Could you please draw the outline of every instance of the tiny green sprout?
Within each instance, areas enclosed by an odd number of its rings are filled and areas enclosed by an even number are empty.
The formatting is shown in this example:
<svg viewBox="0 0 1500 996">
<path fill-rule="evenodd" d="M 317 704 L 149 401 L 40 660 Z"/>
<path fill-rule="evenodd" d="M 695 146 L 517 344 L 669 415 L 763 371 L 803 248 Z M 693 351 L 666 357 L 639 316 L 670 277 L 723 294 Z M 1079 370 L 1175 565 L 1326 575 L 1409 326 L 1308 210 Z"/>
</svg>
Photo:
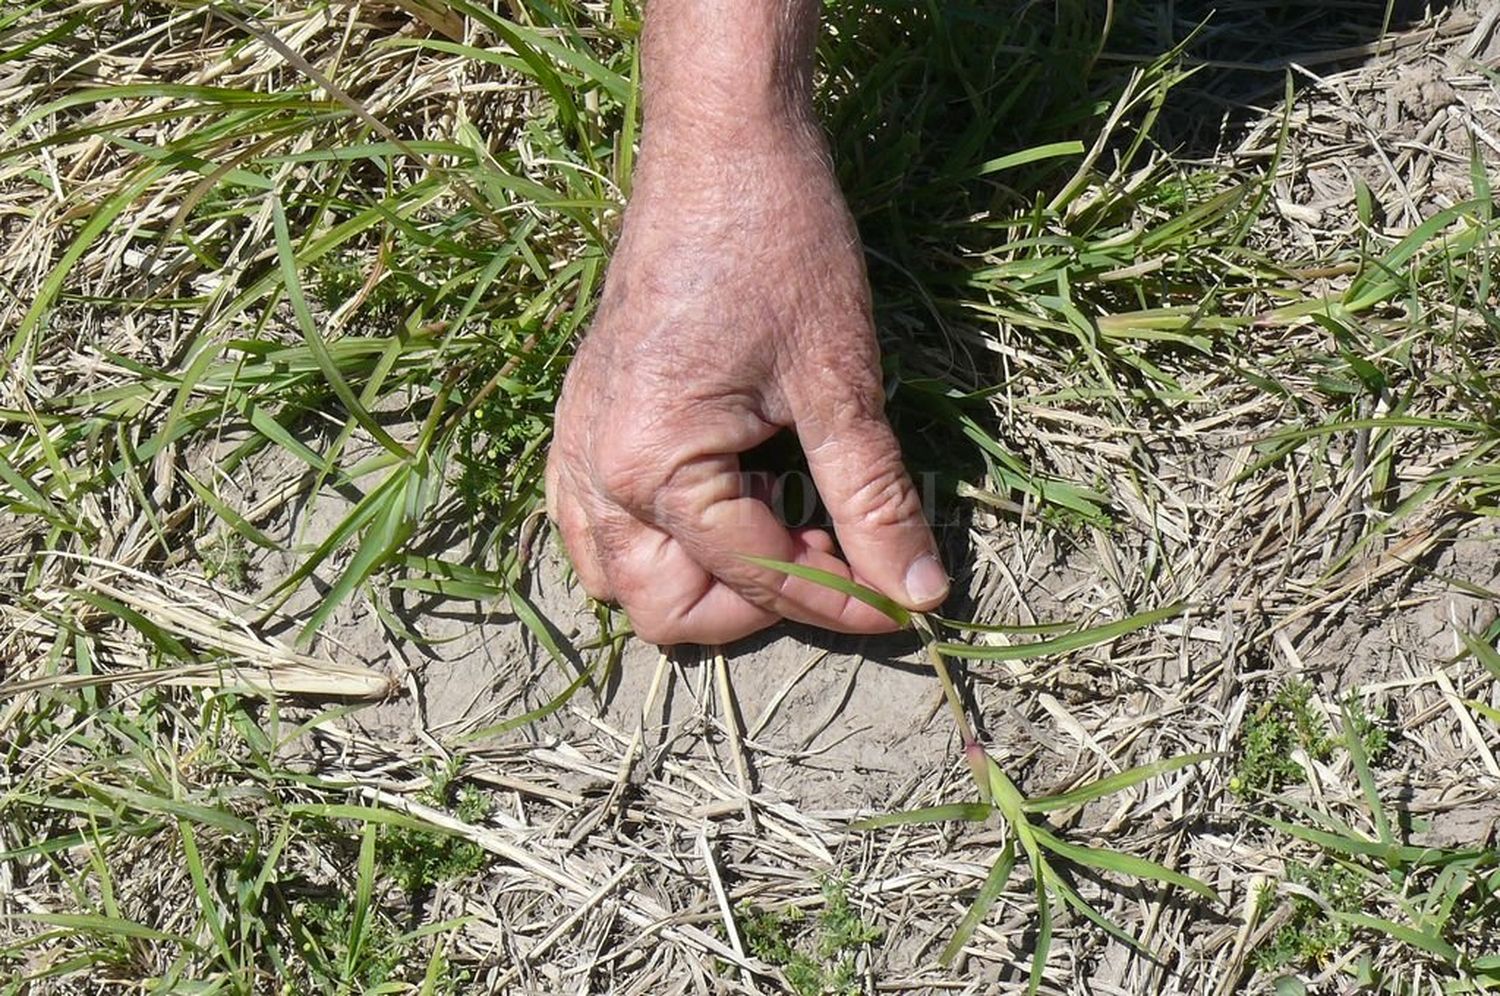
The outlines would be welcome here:
<svg viewBox="0 0 1500 996">
<path fill-rule="evenodd" d="M 1145 950 L 1139 941 L 1086 901 L 1058 869 L 1069 864 L 1180 888 L 1214 902 L 1219 898 L 1212 888 L 1197 879 L 1136 855 L 1073 843 L 1055 833 L 1041 815 L 1051 811 L 1076 808 L 1102 796 L 1122 791 L 1153 777 L 1199 763 L 1212 755 L 1194 754 L 1138 766 L 1057 795 L 1029 800 L 974 735 L 949 671 L 947 656 L 976 660 L 1017 659 L 1063 653 L 1108 641 L 1181 613 L 1181 605 L 1172 605 L 1092 628 L 1080 628 L 1021 646 L 981 647 L 939 640 L 938 626 L 960 629 L 991 629 L 910 613 L 887 597 L 847 579 L 809 567 L 747 556 L 747 562 L 819 583 L 878 608 L 902 626 L 910 626 L 918 635 L 950 708 L 979 801 L 945 805 L 869 818 L 850 825 L 853 830 L 869 830 L 909 823 L 936 823 L 957 819 L 976 822 L 998 819 L 1008 838 L 967 914 L 960 922 L 939 960 L 951 966 L 1003 891 L 1017 862 L 1024 857 L 1032 869 L 1037 907 L 1037 939 L 1032 958 L 1028 992 L 1037 992 L 1050 948 L 1054 904 L 1071 909 L 1134 949 Z"/>
</svg>

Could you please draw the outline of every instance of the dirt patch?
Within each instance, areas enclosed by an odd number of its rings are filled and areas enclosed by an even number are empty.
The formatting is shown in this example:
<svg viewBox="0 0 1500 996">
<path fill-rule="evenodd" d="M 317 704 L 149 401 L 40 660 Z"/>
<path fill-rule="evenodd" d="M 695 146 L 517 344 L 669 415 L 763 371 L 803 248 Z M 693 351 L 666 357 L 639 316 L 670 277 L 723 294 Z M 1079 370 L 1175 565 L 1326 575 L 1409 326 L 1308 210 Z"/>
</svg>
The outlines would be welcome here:
<svg viewBox="0 0 1500 996">
<path fill-rule="evenodd" d="M 1470 152 L 1475 152 L 1491 171 L 1500 163 L 1500 113 L 1489 76 L 1500 57 L 1500 37 L 1494 12 L 1477 5 L 1458 5 L 1444 17 L 1351 68 L 1331 73 L 1298 66 L 1291 67 L 1301 91 L 1289 112 L 1292 138 L 1274 193 L 1283 218 L 1304 246 L 1327 248 L 1331 239 L 1353 235 L 1360 227 L 1358 205 L 1365 192 L 1378 213 L 1372 221 L 1379 230 L 1411 230 L 1436 212 L 1474 196 Z M 1235 154 L 1249 160 L 1267 155 L 1278 138 L 1284 110 L 1276 109 L 1252 130 Z"/>
</svg>

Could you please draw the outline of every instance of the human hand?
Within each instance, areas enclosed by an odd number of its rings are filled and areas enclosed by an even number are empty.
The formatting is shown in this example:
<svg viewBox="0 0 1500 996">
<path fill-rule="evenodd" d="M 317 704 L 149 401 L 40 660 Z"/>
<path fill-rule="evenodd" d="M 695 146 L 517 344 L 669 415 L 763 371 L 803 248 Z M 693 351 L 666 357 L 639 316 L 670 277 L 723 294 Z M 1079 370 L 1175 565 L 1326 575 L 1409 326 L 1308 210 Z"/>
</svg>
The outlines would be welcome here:
<svg viewBox="0 0 1500 996">
<path fill-rule="evenodd" d="M 866 276 L 857 232 L 833 175 L 809 96 L 819 0 L 651 0 L 642 41 L 645 129 L 629 207 L 592 329 L 572 362 L 559 403 L 546 477 L 549 508 L 587 593 L 624 606 L 639 636 L 654 643 L 726 643 L 785 618 L 850 632 L 883 632 L 895 627 L 883 613 L 829 588 L 746 562 L 745 555 L 798 563 L 859 581 L 916 610 L 931 609 L 947 595 L 948 581 L 883 409 L 884 398 Z M 785 528 L 740 468 L 738 457 L 787 427 L 795 429 L 847 563 L 825 531 Z"/>
<path fill-rule="evenodd" d="M 881 632 L 895 628 L 887 616 L 834 590 L 747 563 L 744 554 L 814 566 L 869 585 L 912 609 L 931 609 L 947 595 L 948 582 L 896 441 L 884 417 L 881 375 L 860 242 L 815 127 L 770 128 L 753 146 L 711 155 L 692 143 L 649 146 L 644 156 L 594 324 L 570 367 L 559 406 L 547 473 L 548 505 L 585 589 L 593 597 L 622 604 L 641 638 L 657 643 L 725 643 L 786 618 L 846 632 Z M 838 557 L 826 532 L 785 528 L 740 472 L 739 456 L 786 427 L 795 429 L 848 563 Z"/>
</svg>

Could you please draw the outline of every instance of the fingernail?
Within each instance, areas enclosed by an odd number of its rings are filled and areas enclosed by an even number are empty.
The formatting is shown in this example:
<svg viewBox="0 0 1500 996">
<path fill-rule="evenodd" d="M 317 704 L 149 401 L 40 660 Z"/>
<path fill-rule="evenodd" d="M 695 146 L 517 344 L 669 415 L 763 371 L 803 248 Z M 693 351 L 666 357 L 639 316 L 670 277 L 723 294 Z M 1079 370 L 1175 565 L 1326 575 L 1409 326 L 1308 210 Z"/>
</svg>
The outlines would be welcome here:
<svg viewBox="0 0 1500 996">
<path fill-rule="evenodd" d="M 947 595 L 949 588 L 949 580 L 945 570 L 935 556 L 928 554 L 915 559 L 907 570 L 904 581 L 909 601 L 914 604 L 924 605 L 938 601 Z"/>
</svg>

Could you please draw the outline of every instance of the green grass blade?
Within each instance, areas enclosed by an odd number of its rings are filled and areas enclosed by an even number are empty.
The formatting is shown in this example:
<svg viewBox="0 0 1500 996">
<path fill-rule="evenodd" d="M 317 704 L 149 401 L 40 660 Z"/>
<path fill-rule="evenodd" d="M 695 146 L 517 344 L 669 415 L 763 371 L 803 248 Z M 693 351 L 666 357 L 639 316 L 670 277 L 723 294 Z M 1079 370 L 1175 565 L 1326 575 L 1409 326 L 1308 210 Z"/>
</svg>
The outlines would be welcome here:
<svg viewBox="0 0 1500 996">
<path fill-rule="evenodd" d="M 137 811 L 173 817 L 180 820 L 213 827 L 233 835 L 249 837 L 254 834 L 254 827 L 246 821 L 221 808 L 162 797 L 135 790 L 94 784 L 95 790 L 114 798 Z"/>
<path fill-rule="evenodd" d="M 407 512 L 410 468 L 402 466 L 391 474 L 400 480 L 390 488 L 381 487 L 382 501 L 353 558 L 312 612 L 298 634 L 297 642 L 304 646 L 310 642 L 333 611 L 360 585 L 394 554 L 410 533 L 411 525 Z"/>
<path fill-rule="evenodd" d="M 990 818 L 996 811 L 992 806 L 982 803 L 958 803 L 916 809 L 871 817 L 849 823 L 849 830 L 864 831 L 900 825 L 927 823 L 941 823 L 957 820 L 972 822 L 982 822 Z"/>
<path fill-rule="evenodd" d="M 1014 869 L 1017 859 L 1015 844 L 1013 840 L 1008 842 L 993 864 L 974 901 L 956 928 L 954 934 L 939 956 L 939 963 L 945 967 L 949 967 L 983 921 L 995 901 L 1003 891 Z"/>
<path fill-rule="evenodd" d="M 398 811 L 354 804 L 314 803 L 289 804 L 285 811 L 291 816 L 309 816 L 327 819 L 340 819 L 388 825 L 435 834 L 447 834 L 452 832 L 444 828 Z"/>
<path fill-rule="evenodd" d="M 478 729 L 458 737 L 456 743 L 465 744 L 480 740 L 496 737 L 545 718 L 556 712 L 566 704 L 576 692 L 587 684 L 592 675 L 592 670 L 586 669 L 578 674 L 558 695 L 548 702 L 537 708 L 495 724 Z"/>
<path fill-rule="evenodd" d="M 1039 826 L 1033 825 L 1033 832 L 1042 846 L 1075 863 L 1137 879 L 1149 879 L 1181 887 L 1212 901 L 1217 901 L 1219 897 L 1211 887 L 1192 877 L 1175 871 L 1156 862 L 1126 853 L 1074 844 L 1066 841 Z"/>
<path fill-rule="evenodd" d="M 1132 949 L 1144 955 L 1151 956 L 1152 952 L 1148 949 L 1136 938 L 1092 907 L 1072 886 L 1044 861 L 1041 866 L 1047 888 L 1058 894 L 1067 905 L 1112 936 Z"/>
<path fill-rule="evenodd" d="M 1285 822 L 1274 818 L 1251 814 L 1252 818 L 1287 834 L 1321 846 L 1342 854 L 1384 859 L 1389 851 L 1386 845 L 1352 836 L 1345 836 Z"/>
<path fill-rule="evenodd" d="M 382 446 L 399 457 L 410 458 L 409 452 L 380 426 L 354 393 L 340 371 L 320 334 L 303 294 L 296 255 L 292 245 L 287 221 L 279 198 L 272 198 L 272 215 L 276 247 L 284 288 L 305 341 L 316 360 L 326 383 L 352 418 Z"/>
<path fill-rule="evenodd" d="M 239 969 L 238 960 L 225 932 L 218 905 L 207 882 L 207 877 L 196 841 L 196 836 L 191 823 L 178 819 L 177 825 L 184 851 L 184 858 L 203 917 L 225 964 L 238 974 Z"/>
<path fill-rule="evenodd" d="M 16 491 L 23 503 L 29 504 L 31 510 L 41 515 L 53 524 L 69 531 L 76 530 L 76 524 L 64 514 L 60 508 L 12 466 L 12 464 L 0 453 L 0 480 Z"/>
<path fill-rule="evenodd" d="M 136 610 L 108 597 L 87 589 L 74 589 L 73 596 L 98 610 L 123 622 L 141 634 L 164 656 L 183 662 L 194 662 L 197 658 L 178 638 L 147 618 Z"/>
<path fill-rule="evenodd" d="M 1383 933 L 1400 942 L 1423 951 L 1441 960 L 1450 966 L 1457 966 L 1460 961 L 1459 953 L 1453 946 L 1435 934 L 1422 931 L 1381 918 L 1366 914 L 1335 911 L 1329 911 L 1329 916 L 1349 925 Z"/>
<path fill-rule="evenodd" d="M 1082 142 L 1075 141 L 1063 141 L 1033 147 L 990 160 L 980 165 L 973 175 L 982 176 L 1049 159 L 1084 154 L 1086 149 Z"/>
<path fill-rule="evenodd" d="M 1037 917 L 1036 926 L 1037 934 L 1028 976 L 1027 996 L 1034 996 L 1039 991 L 1051 947 L 1053 922 L 1051 900 L 1044 881 L 1038 876 L 1035 893 L 1037 908 Z"/>
<path fill-rule="evenodd" d="M 1048 636 L 1056 633 L 1068 631 L 1074 628 L 1074 624 L 1067 622 L 1049 623 L 1029 625 L 981 624 L 968 621 L 938 617 L 937 621 L 946 628 L 964 631 L 1026 636 Z"/>
<path fill-rule="evenodd" d="M 1209 760 L 1217 755 L 1206 753 L 1181 756 L 1141 765 L 1095 781 L 1067 792 L 1026 801 L 1022 808 L 1029 813 L 1043 813 L 1085 804 L 1096 799 L 1121 791 L 1154 777 Z"/>
<path fill-rule="evenodd" d="M 1343 298 L 1343 306 L 1351 312 L 1364 311 L 1398 293 L 1408 282 L 1404 275 L 1398 272 L 1424 248 L 1455 222 L 1485 207 L 1479 201 L 1467 201 L 1437 212 L 1400 241 L 1387 255 L 1375 262 L 1374 269 L 1363 274 L 1351 283 Z"/>
<path fill-rule="evenodd" d="M 66 929 L 71 932 L 87 934 L 91 933 L 181 945 L 189 949 L 198 950 L 198 946 L 184 936 L 160 931 L 129 920 L 101 915 L 60 913 L 34 914 L 12 914 L 12 918 L 20 921 L 39 923 Z"/>
<path fill-rule="evenodd" d="M 1464 700 L 1467 706 L 1492 722 L 1500 726 L 1500 710 L 1475 700 Z"/>
<path fill-rule="evenodd" d="M 1380 843 L 1389 848 L 1394 842 L 1390 821 L 1379 796 L 1373 772 L 1362 741 L 1347 705 L 1341 705 L 1344 740 L 1363 792 L 1374 821 Z"/>
<path fill-rule="evenodd" d="M 293 571 L 256 601 L 271 600 L 264 605 L 262 612 L 263 618 L 268 618 L 334 551 L 378 515 L 387 510 L 392 502 L 399 504 L 399 497 L 404 484 L 404 474 L 397 470 L 360 499 L 355 506 L 329 533 L 310 554 L 303 558 Z"/>
<path fill-rule="evenodd" d="M 828 587 L 867 604 L 881 612 L 901 626 L 908 626 L 911 622 L 911 612 L 893 600 L 869 588 L 827 571 L 802 565 L 748 555 L 740 555 L 740 559 L 758 566 L 774 570 Z"/>
<path fill-rule="evenodd" d="M 223 501 L 209 488 L 188 471 L 182 470 L 181 476 L 198 498 L 237 534 L 256 546 L 270 550 L 279 550 L 279 545 L 235 510 Z"/>
<path fill-rule="evenodd" d="M 1112 641 L 1126 634 L 1157 624 L 1180 614 L 1184 608 L 1184 603 L 1175 603 L 1161 608 L 1141 613 L 1101 626 L 1078 631 L 1054 638 L 1015 646 L 1001 647 L 984 647 L 965 644 L 944 642 L 937 645 L 939 651 L 950 656 L 971 660 L 994 661 L 1024 660 L 1044 656 L 1062 654 Z"/>
<path fill-rule="evenodd" d="M 1500 652 L 1481 639 L 1465 630 L 1460 630 L 1459 635 L 1466 648 L 1479 662 L 1485 666 L 1496 680 L 1500 680 Z"/>
<path fill-rule="evenodd" d="M 116 219 L 150 187 L 170 171 L 170 167 L 157 166 L 142 171 L 131 181 L 90 214 L 88 220 L 37 290 L 28 309 L 5 352 L 5 361 L 14 361 L 29 345 L 31 336 L 61 290 L 73 267 L 95 241 L 115 224 Z"/>
<path fill-rule="evenodd" d="M 351 916 L 344 968 L 344 978 L 346 982 L 357 978 L 365 939 L 369 932 L 368 923 L 371 912 L 371 902 L 375 881 L 375 849 L 378 827 L 374 822 L 367 822 L 364 827 L 357 864 L 356 891 Z"/>
</svg>

